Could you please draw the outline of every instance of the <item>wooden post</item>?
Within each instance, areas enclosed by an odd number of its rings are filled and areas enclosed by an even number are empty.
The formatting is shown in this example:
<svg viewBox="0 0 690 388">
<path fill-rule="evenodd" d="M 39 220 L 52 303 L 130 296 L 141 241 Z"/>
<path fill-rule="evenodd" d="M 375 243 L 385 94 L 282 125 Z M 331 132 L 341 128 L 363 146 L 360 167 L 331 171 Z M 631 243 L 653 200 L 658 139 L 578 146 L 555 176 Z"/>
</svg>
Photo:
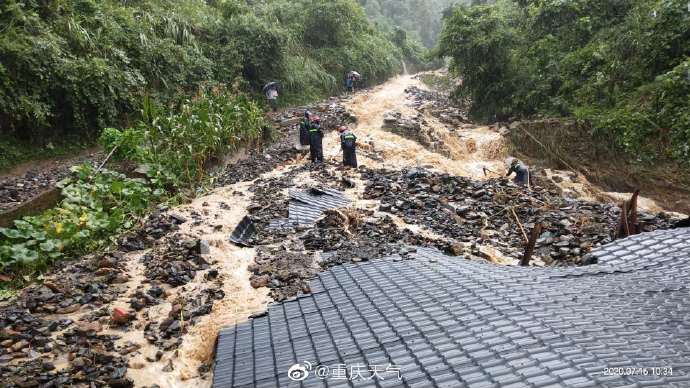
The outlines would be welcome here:
<svg viewBox="0 0 690 388">
<path fill-rule="evenodd" d="M 532 230 L 530 238 L 525 247 L 525 251 L 522 258 L 520 262 L 520 266 L 528 266 L 534 251 L 537 240 L 541 234 L 542 230 L 542 224 L 538 222 Z"/>
<path fill-rule="evenodd" d="M 640 229 L 638 221 L 638 199 L 640 191 L 639 189 L 634 192 L 630 201 L 623 201 L 621 208 L 621 217 L 616 231 L 614 235 L 614 240 L 631 236 L 640 233 Z"/>
<path fill-rule="evenodd" d="M 639 189 L 634 192 L 630 202 L 630 208 L 629 229 L 630 235 L 638 234 L 640 233 L 640 229 L 638 221 L 638 213 L 637 209 L 638 205 L 638 199 L 640 191 Z"/>
</svg>

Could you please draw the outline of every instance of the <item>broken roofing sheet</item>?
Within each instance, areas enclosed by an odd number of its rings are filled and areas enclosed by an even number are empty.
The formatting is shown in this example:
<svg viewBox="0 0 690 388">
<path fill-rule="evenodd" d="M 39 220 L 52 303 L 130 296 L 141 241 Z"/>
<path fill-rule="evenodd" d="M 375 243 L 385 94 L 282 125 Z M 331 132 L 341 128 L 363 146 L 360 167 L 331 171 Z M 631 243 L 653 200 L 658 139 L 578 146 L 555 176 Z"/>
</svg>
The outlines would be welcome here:
<svg viewBox="0 0 690 388">
<path fill-rule="evenodd" d="M 232 233 L 229 239 L 232 242 L 240 246 L 250 246 L 249 242 L 254 234 L 256 233 L 256 228 L 253 221 L 249 216 L 245 216 L 240 222 Z"/>
<path fill-rule="evenodd" d="M 311 188 L 307 190 L 289 190 L 288 218 L 271 221 L 268 228 L 274 230 L 290 229 L 299 228 L 312 227 L 321 216 L 325 210 L 343 207 L 351 203 L 342 192 L 328 188 Z M 245 216 L 237 226 L 229 238 L 230 241 L 240 246 L 250 246 L 253 237 L 257 231 L 255 224 L 251 217 Z"/>
<path fill-rule="evenodd" d="M 690 387 L 690 297 L 687 290 L 690 277 L 690 229 L 648 233 L 621 240 L 593 252 L 600 263 L 586 267 L 538 269 L 500 266 L 448 257 L 434 250 L 418 249 L 411 261 L 395 256 L 358 265 L 348 264 L 331 268 L 312 281 L 313 294 L 269 306 L 267 315 L 222 331 L 218 340 L 214 380 L 214 387 L 370 386 L 378 387 Z"/>
<path fill-rule="evenodd" d="M 342 192 L 328 188 L 312 188 L 308 190 L 289 190 L 289 214 L 287 219 L 273 221 L 268 227 L 272 229 L 285 229 L 307 227 L 311 227 L 321 216 L 325 210 L 347 206 L 350 202 Z"/>
</svg>

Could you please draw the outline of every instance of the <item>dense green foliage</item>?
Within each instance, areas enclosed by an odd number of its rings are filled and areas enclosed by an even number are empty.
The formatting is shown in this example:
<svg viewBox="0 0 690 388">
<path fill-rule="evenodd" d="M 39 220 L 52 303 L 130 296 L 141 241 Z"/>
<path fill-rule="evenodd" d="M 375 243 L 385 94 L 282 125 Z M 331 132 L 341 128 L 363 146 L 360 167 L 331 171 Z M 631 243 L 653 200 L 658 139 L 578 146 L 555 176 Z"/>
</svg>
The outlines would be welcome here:
<svg viewBox="0 0 690 388">
<path fill-rule="evenodd" d="M 148 170 L 148 174 L 157 180 L 159 186 L 187 186 L 192 188 L 202 180 L 206 163 L 213 158 L 222 155 L 258 140 L 261 135 L 261 129 L 266 125 L 263 113 L 256 103 L 243 96 L 233 96 L 222 90 L 204 90 L 199 96 L 185 102 L 177 112 L 168 112 L 156 106 L 148 99 L 144 102 L 143 119 L 135 126 L 125 130 L 106 128 L 101 135 L 101 143 L 106 150 L 116 149 L 115 158 L 124 159 L 139 163 Z"/>
<path fill-rule="evenodd" d="M 141 98 L 146 95 L 163 104 L 176 104 L 197 92 L 200 84 L 218 83 L 260 96 L 261 86 L 268 81 L 282 81 L 285 102 L 318 97 L 341 90 L 344 73 L 355 68 L 363 74 L 365 84 L 380 82 L 400 70 L 402 50 L 369 23 L 361 7 L 353 0 L 270 0 L 252 3 L 241 0 L 206 1 L 202 0 L 60 0 L 4 0 L 0 5 L 0 138 L 10 136 L 26 140 L 57 138 L 72 134 L 95 139 L 103 128 L 137 121 Z"/>
<path fill-rule="evenodd" d="M 37 269 L 43 268 L 53 260 L 99 248 L 109 243 L 109 237 L 134 226 L 136 219 L 163 195 L 164 191 L 159 188 L 152 188 L 145 181 L 127 178 L 120 174 L 106 170 L 96 173 L 87 165 L 73 168 L 74 177 L 61 182 L 63 199 L 58 206 L 34 217 L 26 217 L 15 222 L 15 228 L 0 228 L 0 271 L 23 267 Z"/>
<path fill-rule="evenodd" d="M 446 19 L 439 46 L 439 55 L 452 57 L 451 70 L 464 80 L 457 95 L 469 104 L 472 116 L 485 121 L 537 115 L 573 116 L 590 121 L 601 139 L 612 139 L 615 145 L 643 159 L 670 157 L 685 161 L 690 160 L 690 12 L 686 0 L 576 0 L 568 1 L 546 0 L 503 0 L 494 5 L 456 8 Z"/>
</svg>

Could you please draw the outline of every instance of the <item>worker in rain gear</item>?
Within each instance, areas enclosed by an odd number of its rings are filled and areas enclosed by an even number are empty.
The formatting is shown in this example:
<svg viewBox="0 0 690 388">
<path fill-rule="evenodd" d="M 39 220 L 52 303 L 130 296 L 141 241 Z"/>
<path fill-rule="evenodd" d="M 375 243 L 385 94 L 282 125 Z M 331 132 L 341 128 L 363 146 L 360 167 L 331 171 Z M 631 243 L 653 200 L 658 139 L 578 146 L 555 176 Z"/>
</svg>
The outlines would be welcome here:
<svg viewBox="0 0 690 388">
<path fill-rule="evenodd" d="M 357 139 L 353 132 L 346 126 L 342 126 L 338 128 L 339 134 L 340 132 L 341 145 L 343 153 L 343 165 L 355 168 L 358 166 L 356 155 L 356 141 Z"/>
<path fill-rule="evenodd" d="M 320 117 L 316 115 L 311 117 L 311 123 L 309 131 L 310 156 L 312 163 L 323 162 L 323 149 L 322 144 L 323 136 L 323 132 L 321 128 Z"/>
<path fill-rule="evenodd" d="M 513 158 L 511 162 L 510 167 L 506 176 L 511 176 L 514 172 L 516 175 L 513 180 L 517 185 L 525 186 L 529 184 L 530 175 L 528 167 L 523 164 L 517 159 Z"/>
<path fill-rule="evenodd" d="M 299 138 L 301 146 L 306 146 L 310 145 L 310 140 L 309 131 L 311 127 L 311 114 L 307 109 L 304 113 L 304 119 L 300 122 L 299 127 Z"/>
</svg>

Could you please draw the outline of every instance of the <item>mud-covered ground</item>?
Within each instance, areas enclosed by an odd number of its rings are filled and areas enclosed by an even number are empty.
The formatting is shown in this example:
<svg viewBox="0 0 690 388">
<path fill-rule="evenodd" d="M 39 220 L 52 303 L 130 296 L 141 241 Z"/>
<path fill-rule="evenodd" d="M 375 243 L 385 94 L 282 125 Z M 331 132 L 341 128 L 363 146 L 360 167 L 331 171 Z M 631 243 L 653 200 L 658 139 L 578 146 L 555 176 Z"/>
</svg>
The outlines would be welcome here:
<svg viewBox="0 0 690 388">
<path fill-rule="evenodd" d="M 90 151 L 74 157 L 57 159 L 19 166 L 7 172 L 0 174 L 0 212 L 13 208 L 33 198 L 40 193 L 53 187 L 61 180 L 69 176 L 71 167 L 78 164 L 87 163 L 99 163 L 105 156 L 101 151 Z"/>
<path fill-rule="evenodd" d="M 177 386 L 210 387 L 215 339 L 220 329 L 265 312 L 267 304 L 310 292 L 308 281 L 323 269 L 349 262 L 363 262 L 398 253 L 404 261 L 419 247 L 433 247 L 464 260 L 487 260 L 500 265 L 515 265 L 524 249 L 524 237 L 538 221 L 545 227 L 537 243 L 533 265 L 581 265 L 591 248 L 610 241 L 621 210 L 614 205 L 566 198 L 553 182 L 526 189 L 502 178 L 505 153 L 499 128 L 474 126 L 440 94 L 428 91 L 417 81 L 407 76 L 354 96 L 306 107 L 324 117 L 328 130 L 324 143 L 326 163 L 311 166 L 304 150 L 295 147 L 297 136 L 295 127 L 305 108 L 291 109 L 275 116 L 274 142 L 260 150 L 253 150 L 215 174 L 216 187 L 190 203 L 173 209 L 162 208 L 150 216 L 142 230 L 123 237 L 112 251 L 58 264 L 41 283 L 25 288 L 17 299 L 0 305 L 0 381 L 8 387 L 58 386 L 168 387 Z M 313 188 L 338 190 L 351 201 L 347 206 L 324 211 L 313 227 L 273 228 L 271 222 L 289 217 L 290 189 L 307 192 Z M 342 123 L 354 123 L 361 166 L 356 170 L 341 169 L 338 136 L 331 128 Z M 229 242 L 229 236 L 244 217 L 250 217 L 257 232 L 240 247 Z M 642 214 L 640 218 L 644 230 L 669 227 L 672 221 L 665 214 Z M 395 130 L 398 121 L 385 120 L 393 109 L 414 122 L 403 130 Z"/>
</svg>

